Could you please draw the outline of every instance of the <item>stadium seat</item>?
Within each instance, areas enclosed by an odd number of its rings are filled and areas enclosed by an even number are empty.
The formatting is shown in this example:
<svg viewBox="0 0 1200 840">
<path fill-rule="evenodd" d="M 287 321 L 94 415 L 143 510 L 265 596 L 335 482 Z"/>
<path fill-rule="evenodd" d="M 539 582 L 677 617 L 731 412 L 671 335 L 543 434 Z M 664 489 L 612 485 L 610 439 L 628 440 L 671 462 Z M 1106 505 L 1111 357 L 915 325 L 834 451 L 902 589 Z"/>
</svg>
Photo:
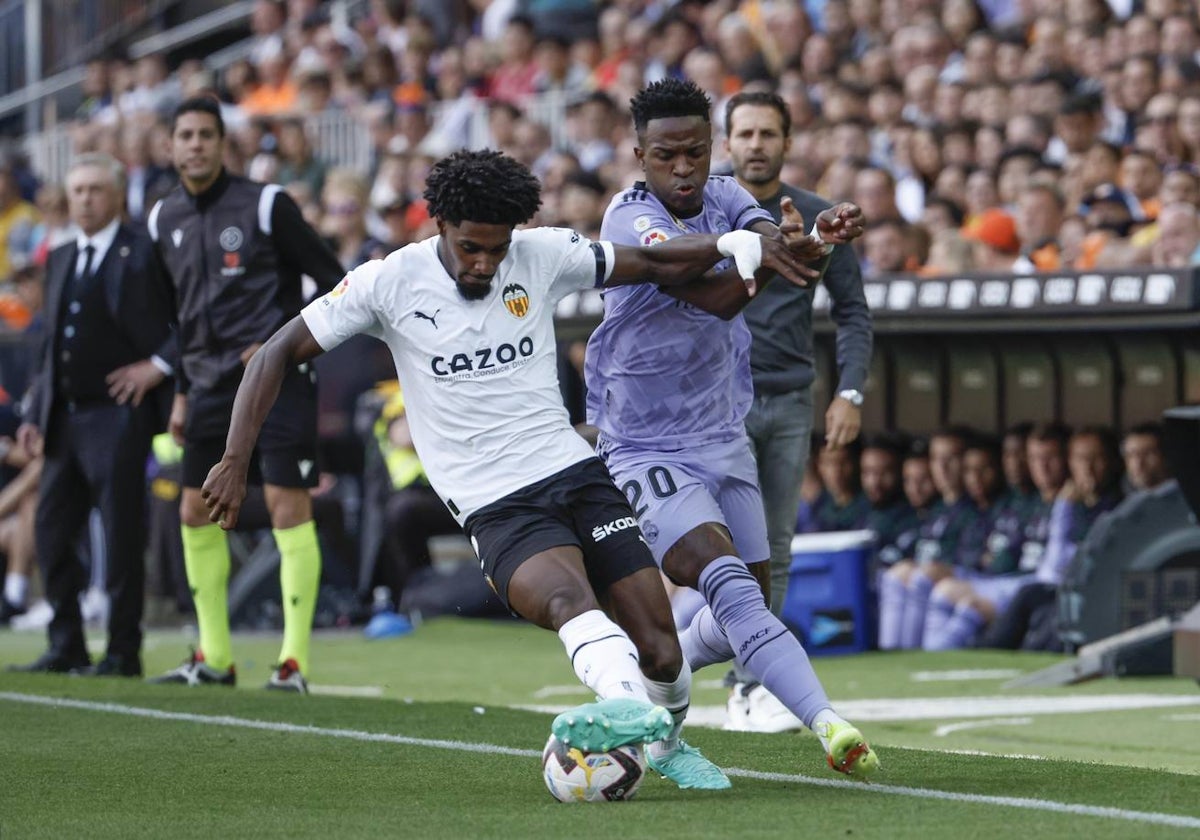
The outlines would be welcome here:
<svg viewBox="0 0 1200 840">
<path fill-rule="evenodd" d="M 1120 364 L 1121 382 L 1119 399 L 1120 423 L 1126 429 L 1141 422 L 1159 420 L 1163 411 L 1179 404 L 1179 366 L 1175 351 L 1164 338 L 1148 336 L 1125 336 L 1115 344 Z"/>
<path fill-rule="evenodd" d="M 941 345 L 928 341 L 911 341 L 896 344 L 893 350 L 894 423 L 896 427 L 912 434 L 930 434 L 943 424 L 943 406 L 945 394 L 945 370 Z"/>
<path fill-rule="evenodd" d="M 985 432 L 998 432 L 999 426 L 1001 397 L 999 364 L 995 352 L 990 344 L 978 341 L 969 342 L 960 339 L 950 344 L 947 353 L 949 368 L 948 419 L 950 423 L 967 425 Z"/>
<path fill-rule="evenodd" d="M 1114 357 L 1108 343 L 1102 339 L 1081 337 L 1060 340 L 1054 347 L 1061 377 L 1060 390 L 1060 419 L 1071 426 L 1097 425 L 1116 426 L 1117 386 L 1118 373 Z"/>
<path fill-rule="evenodd" d="M 1058 389 L 1056 368 L 1049 352 L 1041 342 L 1022 338 L 1010 337 L 1001 341 L 1002 380 L 1004 397 L 1002 403 L 1003 426 L 1007 428 L 1024 421 L 1047 421 L 1056 417 L 1058 412 L 1056 402 Z"/>
</svg>

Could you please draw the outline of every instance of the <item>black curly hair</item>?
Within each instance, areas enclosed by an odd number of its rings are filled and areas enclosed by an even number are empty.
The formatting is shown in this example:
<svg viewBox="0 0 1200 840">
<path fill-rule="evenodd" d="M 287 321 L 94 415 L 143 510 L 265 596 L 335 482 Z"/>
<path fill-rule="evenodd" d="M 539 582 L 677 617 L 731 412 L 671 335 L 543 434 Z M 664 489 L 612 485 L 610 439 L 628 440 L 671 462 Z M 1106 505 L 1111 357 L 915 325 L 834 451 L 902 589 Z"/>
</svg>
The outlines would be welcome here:
<svg viewBox="0 0 1200 840">
<path fill-rule="evenodd" d="M 632 98 L 630 102 L 630 108 L 637 132 L 642 133 L 650 120 L 673 117 L 699 116 L 709 123 L 711 104 L 706 94 L 691 81 L 684 81 L 672 78 L 666 78 L 651 84 Z"/>
<path fill-rule="evenodd" d="M 464 221 L 515 226 L 530 220 L 541 205 L 540 182 L 522 163 L 497 151 L 489 150 L 471 151 L 459 150 L 435 163 L 428 176 L 424 193 L 430 216 L 458 225 Z"/>
</svg>

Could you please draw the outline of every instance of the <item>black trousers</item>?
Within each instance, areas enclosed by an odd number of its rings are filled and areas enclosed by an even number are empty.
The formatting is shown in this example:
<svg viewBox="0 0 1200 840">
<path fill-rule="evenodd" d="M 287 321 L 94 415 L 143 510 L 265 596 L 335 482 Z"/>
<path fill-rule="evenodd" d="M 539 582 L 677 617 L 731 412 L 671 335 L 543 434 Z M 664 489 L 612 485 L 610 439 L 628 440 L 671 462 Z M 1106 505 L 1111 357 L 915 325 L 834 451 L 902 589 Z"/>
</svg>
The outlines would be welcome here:
<svg viewBox="0 0 1200 840">
<path fill-rule="evenodd" d="M 1037 632 L 1048 619 L 1052 623 L 1057 599 L 1057 586 L 1033 581 L 1021 587 L 1005 611 L 994 620 L 981 641 L 980 647 L 1008 649 L 1032 649 L 1037 650 L 1050 649 L 1042 646 L 1046 642 L 1039 637 L 1045 634 Z"/>
<path fill-rule="evenodd" d="M 107 562 L 106 589 L 110 599 L 108 655 L 123 657 L 138 656 L 141 646 L 145 580 L 146 503 L 145 468 L 153 433 L 152 410 L 147 402 L 138 409 L 106 403 L 70 411 L 63 400 L 57 400 L 46 433 L 46 448 L 35 528 L 37 551 L 47 599 L 55 613 L 48 629 L 50 650 L 75 659 L 87 656 L 78 597 L 87 585 L 87 576 L 75 548 L 85 528 L 91 507 L 99 507 L 103 521 Z"/>
<path fill-rule="evenodd" d="M 429 537 L 462 533 L 460 526 L 432 488 L 422 485 L 412 485 L 392 492 L 387 501 L 385 511 L 386 531 L 379 561 L 376 566 L 376 579 L 391 588 L 394 600 L 397 605 L 404 587 L 415 572 L 430 565 L 431 559 L 428 552 L 427 544 Z"/>
</svg>

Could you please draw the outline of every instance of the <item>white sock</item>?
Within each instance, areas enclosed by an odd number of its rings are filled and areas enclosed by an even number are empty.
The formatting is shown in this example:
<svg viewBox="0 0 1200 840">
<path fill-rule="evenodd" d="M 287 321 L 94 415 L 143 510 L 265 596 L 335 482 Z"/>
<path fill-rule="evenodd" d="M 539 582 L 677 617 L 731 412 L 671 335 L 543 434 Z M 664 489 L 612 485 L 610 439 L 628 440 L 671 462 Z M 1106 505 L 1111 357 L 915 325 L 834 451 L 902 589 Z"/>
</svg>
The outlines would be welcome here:
<svg viewBox="0 0 1200 840">
<path fill-rule="evenodd" d="M 812 730 L 817 736 L 821 742 L 826 753 L 829 753 L 829 741 L 826 735 L 826 727 L 821 724 L 844 724 L 848 723 L 830 708 L 825 708 L 817 713 L 814 717 L 812 726 Z"/>
<path fill-rule="evenodd" d="M 635 646 L 624 631 L 599 610 L 591 610 L 573 618 L 562 626 L 558 632 L 577 676 L 602 699 L 626 697 L 649 702 Z"/>
<path fill-rule="evenodd" d="M 14 606 L 19 607 L 25 607 L 30 581 L 29 576 L 13 572 L 8 572 L 5 577 L 4 588 L 4 599 Z"/>
<path fill-rule="evenodd" d="M 650 752 L 656 758 L 679 749 L 679 737 L 690 703 L 690 692 L 692 677 L 690 669 L 685 662 L 678 675 L 673 682 L 658 682 L 648 678 L 644 679 L 649 700 L 656 705 L 662 706 L 670 712 L 674 721 L 674 725 L 669 735 L 662 740 L 649 745 Z"/>
</svg>

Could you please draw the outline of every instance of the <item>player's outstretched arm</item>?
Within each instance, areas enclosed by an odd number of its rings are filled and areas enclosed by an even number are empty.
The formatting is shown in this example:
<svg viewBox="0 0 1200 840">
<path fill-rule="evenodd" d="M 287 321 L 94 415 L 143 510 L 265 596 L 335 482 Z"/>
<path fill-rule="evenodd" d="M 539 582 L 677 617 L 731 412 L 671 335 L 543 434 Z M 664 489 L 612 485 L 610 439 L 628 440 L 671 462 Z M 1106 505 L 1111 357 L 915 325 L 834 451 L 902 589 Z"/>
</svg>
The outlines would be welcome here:
<svg viewBox="0 0 1200 840">
<path fill-rule="evenodd" d="M 654 283 L 664 286 L 679 285 L 700 278 L 713 264 L 726 257 L 733 257 L 739 273 L 751 295 L 756 287 L 755 274 L 761 271 L 778 273 L 801 287 L 819 276 L 819 272 L 804 265 L 804 258 L 781 240 L 768 238 L 749 231 L 735 231 L 718 236 L 714 234 L 693 234 L 677 237 L 653 246 L 634 247 L 614 245 L 614 267 L 605 285 L 610 286 L 640 283 Z"/>
<path fill-rule="evenodd" d="M 246 489 L 247 469 L 257 436 L 277 397 L 287 369 L 318 356 L 324 350 L 312 335 L 304 319 L 298 315 L 280 329 L 251 357 L 235 398 L 225 452 L 220 462 L 211 469 L 202 487 L 202 497 L 210 512 L 209 519 L 227 530 L 235 527 Z"/>
</svg>

